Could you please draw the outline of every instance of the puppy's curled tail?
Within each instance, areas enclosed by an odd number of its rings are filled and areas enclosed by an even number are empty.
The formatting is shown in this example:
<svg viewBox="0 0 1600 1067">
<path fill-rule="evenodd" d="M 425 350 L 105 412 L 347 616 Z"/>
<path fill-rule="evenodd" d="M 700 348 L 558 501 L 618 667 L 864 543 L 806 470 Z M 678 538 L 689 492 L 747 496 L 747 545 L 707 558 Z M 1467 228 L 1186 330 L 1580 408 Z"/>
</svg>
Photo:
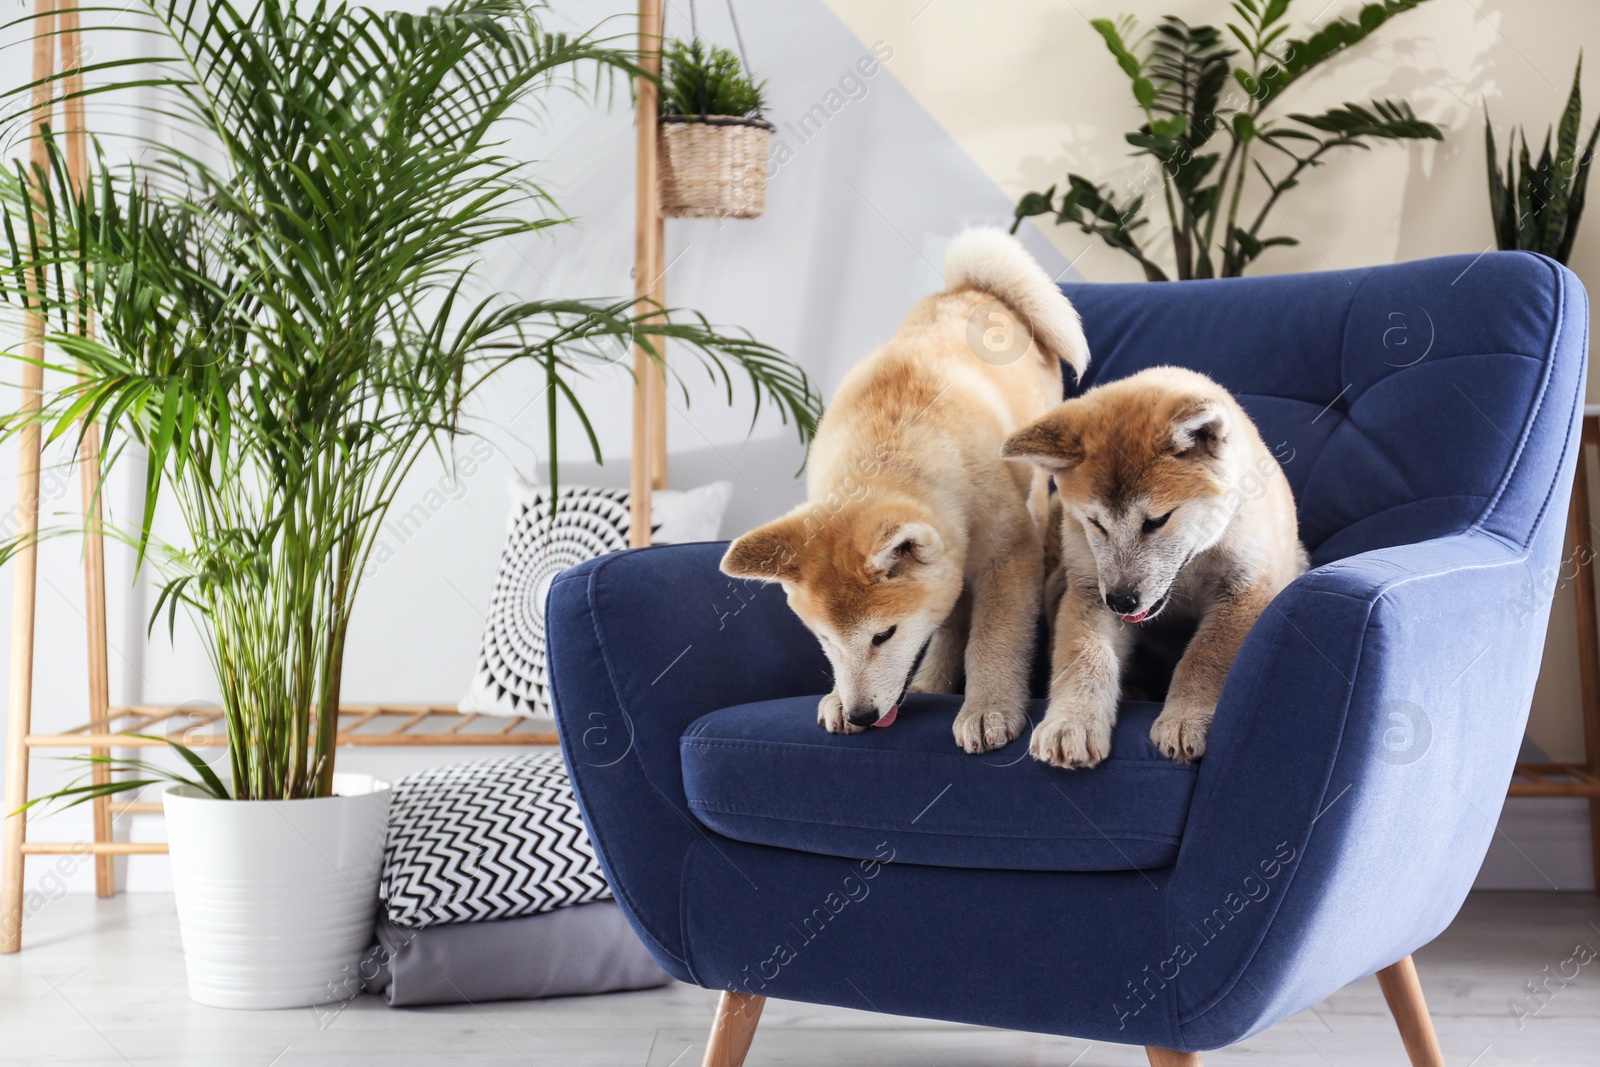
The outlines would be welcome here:
<svg viewBox="0 0 1600 1067">
<path fill-rule="evenodd" d="M 1016 239 L 995 227 L 967 229 L 952 241 L 945 255 L 945 272 L 948 289 L 971 287 L 995 296 L 1029 323 L 1035 340 L 1048 356 L 1067 362 L 1081 380 L 1090 360 L 1088 347 L 1077 312 L 1047 274 Z"/>
</svg>

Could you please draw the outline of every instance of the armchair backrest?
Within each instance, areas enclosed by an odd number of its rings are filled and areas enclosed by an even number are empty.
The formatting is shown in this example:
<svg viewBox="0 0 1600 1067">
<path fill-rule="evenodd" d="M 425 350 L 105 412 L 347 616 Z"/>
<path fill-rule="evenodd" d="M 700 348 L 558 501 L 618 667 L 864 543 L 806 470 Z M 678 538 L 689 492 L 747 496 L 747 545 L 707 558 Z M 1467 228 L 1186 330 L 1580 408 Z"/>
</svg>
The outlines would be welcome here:
<svg viewBox="0 0 1600 1067">
<path fill-rule="evenodd" d="M 1586 335 L 1587 304 L 1576 277 L 1550 259 L 1529 253 L 1493 252 L 1346 271 L 1176 283 L 1062 285 L 1082 314 L 1093 358 L 1083 388 L 1162 363 L 1204 371 L 1236 394 L 1281 462 L 1299 503 L 1301 535 L 1317 565 L 1368 550 L 1435 538 L 1478 525 L 1518 546 L 1525 545 L 1539 525 L 1568 441 L 1572 405 L 1538 403 L 1549 388 L 1572 395 L 1584 353 L 1572 350 Z M 1562 329 L 1565 314 L 1585 317 Z"/>
</svg>

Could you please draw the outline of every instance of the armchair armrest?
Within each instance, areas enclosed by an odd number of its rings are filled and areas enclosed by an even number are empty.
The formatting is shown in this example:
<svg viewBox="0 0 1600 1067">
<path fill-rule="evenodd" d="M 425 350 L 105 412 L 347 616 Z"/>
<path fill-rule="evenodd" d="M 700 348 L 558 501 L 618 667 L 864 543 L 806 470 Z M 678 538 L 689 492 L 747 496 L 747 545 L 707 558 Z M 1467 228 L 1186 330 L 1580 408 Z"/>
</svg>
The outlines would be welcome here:
<svg viewBox="0 0 1600 1067">
<path fill-rule="evenodd" d="M 568 758 L 587 765 L 608 765 L 629 753 L 674 799 L 683 799 L 677 764 L 678 739 L 690 722 L 711 711 L 734 704 L 828 691 L 832 678 L 818 643 L 789 609 L 779 586 L 727 578 L 718 569 L 725 542 L 663 546 L 608 555 L 565 571 L 551 585 L 546 612 L 552 685 L 557 723 L 571 748 Z"/>
<path fill-rule="evenodd" d="M 563 572 L 551 585 L 545 612 L 552 702 L 563 749 L 580 805 L 611 886 L 636 929 L 662 965 L 679 978 L 690 981 L 675 916 L 650 914 L 642 901 L 630 900 L 624 887 L 677 881 L 690 842 L 708 835 L 688 812 L 679 763 L 679 738 L 691 721 L 711 711 L 735 704 L 828 691 L 832 677 L 817 641 L 790 611 L 778 586 L 729 579 L 717 569 L 726 544 L 705 543 L 656 547 L 608 555 Z"/>
<path fill-rule="evenodd" d="M 1238 1037 L 1238 1014 L 1250 1013 L 1258 1030 L 1316 998 L 1312 991 L 1369 975 L 1430 940 L 1450 922 L 1472 884 L 1495 829 L 1537 676 L 1554 576 L 1546 573 L 1560 553 L 1560 523 L 1546 521 L 1529 551 L 1478 528 L 1438 539 L 1365 553 L 1312 570 L 1279 595 L 1248 637 L 1225 685 L 1170 887 L 1168 926 L 1171 942 L 1193 957 L 1179 967 L 1178 1021 L 1191 1048 Z"/>
</svg>

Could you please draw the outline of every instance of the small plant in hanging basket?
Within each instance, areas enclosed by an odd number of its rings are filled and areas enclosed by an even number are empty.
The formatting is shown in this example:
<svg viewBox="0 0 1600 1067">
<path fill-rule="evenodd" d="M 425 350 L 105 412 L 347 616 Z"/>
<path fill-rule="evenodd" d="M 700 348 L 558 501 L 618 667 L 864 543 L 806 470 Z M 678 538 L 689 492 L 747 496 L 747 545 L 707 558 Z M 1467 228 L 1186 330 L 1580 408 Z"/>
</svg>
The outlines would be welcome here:
<svg viewBox="0 0 1600 1067">
<path fill-rule="evenodd" d="M 755 82 L 732 51 L 696 40 L 674 43 L 664 49 L 660 108 L 659 149 L 661 211 L 665 217 L 753 218 L 764 211 L 769 140 L 774 127 L 760 116 L 764 106 L 763 82 Z"/>
</svg>

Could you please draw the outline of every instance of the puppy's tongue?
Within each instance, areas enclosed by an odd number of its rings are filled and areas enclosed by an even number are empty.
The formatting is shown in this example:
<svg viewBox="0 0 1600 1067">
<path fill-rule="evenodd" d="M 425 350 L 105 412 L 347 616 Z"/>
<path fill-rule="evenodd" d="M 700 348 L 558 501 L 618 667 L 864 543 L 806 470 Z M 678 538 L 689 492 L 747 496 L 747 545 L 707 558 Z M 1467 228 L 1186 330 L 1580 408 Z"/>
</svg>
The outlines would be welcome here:
<svg viewBox="0 0 1600 1067">
<path fill-rule="evenodd" d="M 893 724 L 897 718 L 899 706 L 897 704 L 892 707 L 890 711 L 873 724 L 875 727 L 882 728 L 887 727 Z"/>
<path fill-rule="evenodd" d="M 1141 622 L 1148 614 L 1148 609 L 1135 615 L 1126 615 L 1122 616 L 1124 621 L 1131 624 Z"/>
</svg>

